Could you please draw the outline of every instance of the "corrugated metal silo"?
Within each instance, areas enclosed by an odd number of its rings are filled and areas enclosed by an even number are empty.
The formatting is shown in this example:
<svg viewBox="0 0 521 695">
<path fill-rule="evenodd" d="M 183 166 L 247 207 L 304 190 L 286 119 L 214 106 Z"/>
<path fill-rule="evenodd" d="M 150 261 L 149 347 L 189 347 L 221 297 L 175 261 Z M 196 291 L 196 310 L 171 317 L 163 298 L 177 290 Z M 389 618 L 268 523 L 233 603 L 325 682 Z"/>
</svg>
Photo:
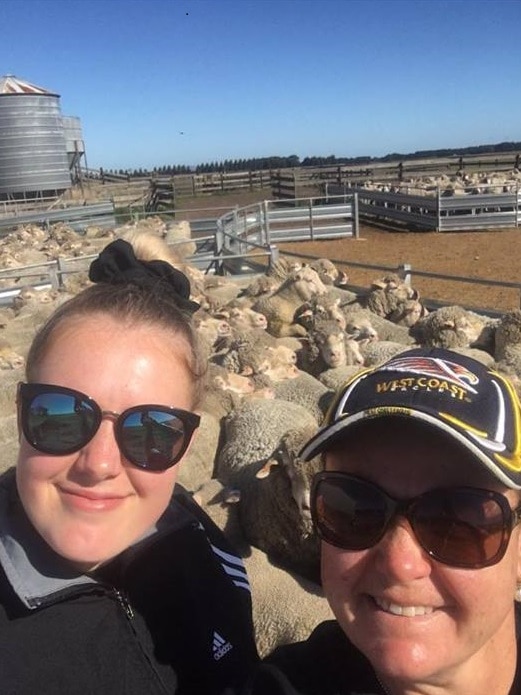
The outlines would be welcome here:
<svg viewBox="0 0 521 695">
<path fill-rule="evenodd" d="M 68 159 L 69 167 L 71 169 L 76 166 L 81 158 L 81 156 L 85 154 L 85 144 L 84 144 L 80 118 L 76 117 L 63 116 L 62 119 Z"/>
<path fill-rule="evenodd" d="M 71 183 L 64 131 L 58 95 L 11 76 L 0 77 L 0 197 L 16 196 L 22 194 L 28 197 L 36 197 L 42 194 L 55 194 L 71 187 Z"/>
</svg>

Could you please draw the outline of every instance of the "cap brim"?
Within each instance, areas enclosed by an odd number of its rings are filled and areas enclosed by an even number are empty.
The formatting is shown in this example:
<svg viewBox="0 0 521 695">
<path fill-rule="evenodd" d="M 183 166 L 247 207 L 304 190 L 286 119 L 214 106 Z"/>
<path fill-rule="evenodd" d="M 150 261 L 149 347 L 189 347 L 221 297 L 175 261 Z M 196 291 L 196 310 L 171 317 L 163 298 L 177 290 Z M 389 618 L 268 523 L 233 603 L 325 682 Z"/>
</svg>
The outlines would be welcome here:
<svg viewBox="0 0 521 695">
<path fill-rule="evenodd" d="M 462 433 L 439 418 L 425 411 L 404 408 L 402 413 L 398 412 L 390 414 L 388 407 L 371 407 L 370 409 L 351 414 L 340 419 L 336 422 L 318 431 L 300 451 L 299 456 L 302 460 L 307 461 L 328 450 L 356 425 L 371 419 L 392 418 L 407 418 L 423 422 L 435 429 L 444 433 L 461 445 L 476 457 L 491 473 L 497 479 L 503 483 L 506 487 L 519 490 L 521 486 L 508 477 L 502 469 L 476 444 Z"/>
</svg>

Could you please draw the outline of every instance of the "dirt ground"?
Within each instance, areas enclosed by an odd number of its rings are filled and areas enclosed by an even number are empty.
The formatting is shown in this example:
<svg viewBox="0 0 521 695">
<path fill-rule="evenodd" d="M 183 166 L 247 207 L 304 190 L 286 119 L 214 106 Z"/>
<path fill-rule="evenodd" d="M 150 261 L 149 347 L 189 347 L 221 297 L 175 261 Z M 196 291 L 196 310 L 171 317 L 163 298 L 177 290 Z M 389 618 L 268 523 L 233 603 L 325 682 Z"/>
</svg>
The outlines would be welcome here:
<svg viewBox="0 0 521 695">
<path fill-rule="evenodd" d="M 360 238 L 286 244 L 279 244 L 280 252 L 290 252 L 328 258 L 343 267 L 353 285 L 366 287 L 375 279 L 382 276 L 386 271 L 377 269 L 363 270 L 347 265 L 352 262 L 383 266 L 393 271 L 401 264 L 408 263 L 412 269 L 412 286 L 419 291 L 422 297 L 483 309 L 503 311 L 519 308 L 521 304 L 521 228 L 516 229 L 470 232 L 405 232 L 361 224 L 360 229 Z M 180 207 L 207 209 L 196 216 L 211 216 L 213 209 L 247 205 L 270 197 L 269 190 L 246 193 L 185 200 Z M 510 288 L 452 280 L 440 280 L 416 275 L 415 271 L 430 272 L 453 276 L 461 276 L 486 281 L 519 283 L 520 288 Z"/>
<path fill-rule="evenodd" d="M 361 225 L 360 238 L 317 242 L 302 242 L 297 244 L 280 244 L 281 251 L 291 251 L 329 258 L 340 266 L 342 261 L 348 263 L 344 267 L 352 284 L 366 287 L 374 279 L 383 275 L 384 271 L 359 269 L 348 265 L 349 261 L 384 266 L 394 270 L 401 264 L 410 264 L 412 286 L 420 292 L 421 297 L 483 309 L 503 311 L 519 308 L 521 295 L 521 229 L 501 230 L 477 232 L 398 232 Z M 518 283 L 520 288 L 508 288 L 486 284 L 465 282 L 453 279 L 443 280 L 415 275 L 415 271 L 420 271 L 490 281 Z"/>
</svg>

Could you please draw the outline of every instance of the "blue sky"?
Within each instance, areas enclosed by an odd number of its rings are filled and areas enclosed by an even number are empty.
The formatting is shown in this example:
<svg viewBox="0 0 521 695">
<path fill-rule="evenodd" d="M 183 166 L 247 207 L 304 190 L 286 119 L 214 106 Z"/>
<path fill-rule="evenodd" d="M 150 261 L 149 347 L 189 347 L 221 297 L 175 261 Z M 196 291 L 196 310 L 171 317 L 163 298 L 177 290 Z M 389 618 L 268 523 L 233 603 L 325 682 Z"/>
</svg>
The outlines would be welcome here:
<svg viewBox="0 0 521 695">
<path fill-rule="evenodd" d="M 278 155 L 319 156 L 373 156 L 428 149 L 462 147 L 506 141 L 521 141 L 521 0 L 0 0 L 0 75 L 12 74 L 60 94 L 63 115 L 81 117 L 89 167 L 136 168 Z"/>
</svg>

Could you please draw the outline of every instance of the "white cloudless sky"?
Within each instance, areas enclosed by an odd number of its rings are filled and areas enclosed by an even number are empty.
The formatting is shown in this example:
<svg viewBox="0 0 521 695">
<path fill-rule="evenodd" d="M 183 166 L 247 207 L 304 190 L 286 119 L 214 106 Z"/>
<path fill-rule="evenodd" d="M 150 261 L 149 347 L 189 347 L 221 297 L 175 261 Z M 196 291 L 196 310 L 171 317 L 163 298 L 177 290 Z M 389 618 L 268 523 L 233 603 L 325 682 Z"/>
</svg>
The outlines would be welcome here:
<svg viewBox="0 0 521 695">
<path fill-rule="evenodd" d="M 119 169 L 200 163 L 266 156 L 371 156 L 521 140 L 521 0 L 0 0 L 0 75 L 11 74 L 61 95 L 62 114 L 81 118 L 89 166 Z"/>
</svg>

